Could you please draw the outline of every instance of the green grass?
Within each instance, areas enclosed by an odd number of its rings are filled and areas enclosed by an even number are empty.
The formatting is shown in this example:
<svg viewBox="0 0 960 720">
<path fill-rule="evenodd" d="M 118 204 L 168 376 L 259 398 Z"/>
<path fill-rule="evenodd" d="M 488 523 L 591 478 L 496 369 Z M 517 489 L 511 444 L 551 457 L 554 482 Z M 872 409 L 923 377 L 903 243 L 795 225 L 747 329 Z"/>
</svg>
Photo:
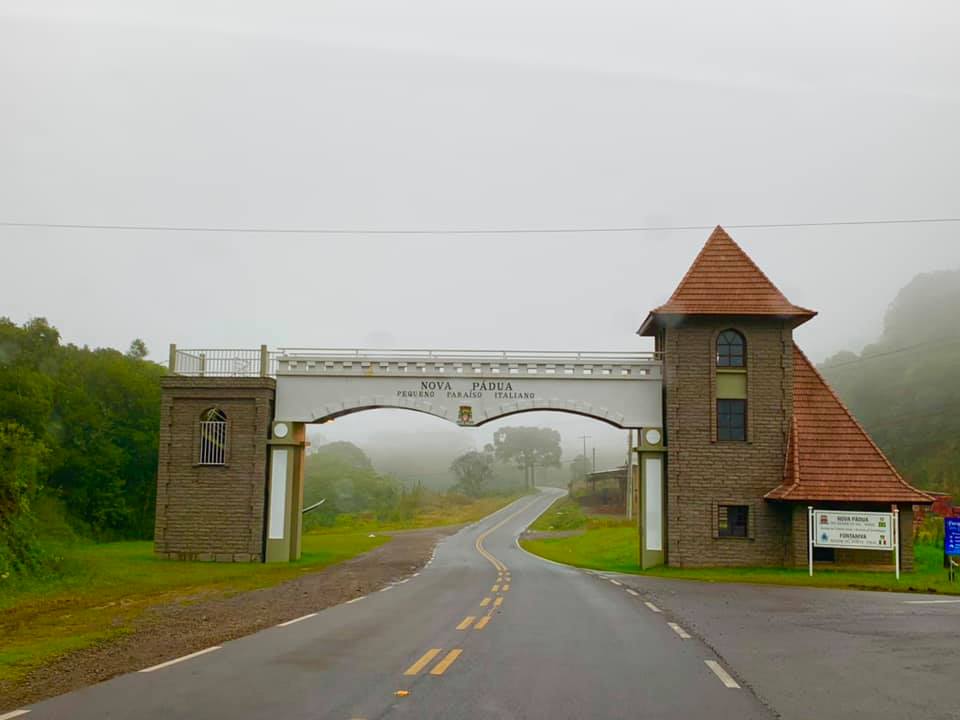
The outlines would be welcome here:
<svg viewBox="0 0 960 720">
<path fill-rule="evenodd" d="M 31 670 L 65 654 L 130 632 L 136 619 L 152 606 L 174 602 L 187 602 L 274 585 L 359 555 L 389 541 L 391 531 L 473 522 L 510 503 L 519 496 L 490 497 L 471 500 L 456 496 L 443 498 L 420 509 L 412 519 L 384 524 L 366 516 L 342 516 L 334 526 L 304 533 L 300 561 L 283 564 L 180 562 L 157 559 L 153 554 L 153 542 L 136 542 L 52 544 L 47 549 L 58 557 L 59 574 L 19 580 L 0 585 L 0 681 L 16 681 Z"/>
<path fill-rule="evenodd" d="M 632 527 L 632 523 L 621 516 L 614 516 L 603 514 L 588 514 L 579 503 L 568 496 L 564 496 L 552 504 L 529 528 L 534 531 L 566 531 L 582 529 L 592 530 L 617 527 Z"/>
<path fill-rule="evenodd" d="M 423 506 L 419 508 L 414 516 L 408 519 L 391 521 L 378 521 L 372 513 L 338 515 L 333 526 L 325 528 L 321 526 L 310 531 L 323 534 L 350 531 L 384 532 L 454 525 L 474 522 L 496 511 L 523 496 L 520 494 L 474 498 L 453 494 L 436 494 Z"/>
<path fill-rule="evenodd" d="M 151 606 L 169 602 L 181 602 L 219 594 L 228 594 L 273 585 L 358 555 L 389 541 L 389 537 L 381 535 L 371 538 L 367 532 L 308 534 L 304 536 L 302 559 L 288 564 L 175 562 L 156 559 L 151 542 L 84 543 L 62 548 L 64 573 L 58 577 L 36 579 L 0 593 L 0 680 L 16 680 L 30 670 L 61 655 L 129 632 L 135 619 Z"/>
<path fill-rule="evenodd" d="M 529 528 L 534 531 L 564 531 L 585 528 L 587 524 L 588 518 L 579 504 L 572 500 L 568 495 L 554 502 Z"/>
<path fill-rule="evenodd" d="M 555 561 L 586 568 L 668 578 L 717 582 L 731 582 L 892 591 L 960 594 L 960 583 L 949 583 L 942 565 L 942 549 L 927 545 L 916 545 L 915 550 L 916 571 L 903 574 L 898 582 L 892 572 L 835 570 L 816 568 L 814 576 L 810 579 L 806 568 L 680 568 L 658 567 L 642 572 L 638 566 L 638 537 L 634 527 L 613 527 L 588 530 L 584 534 L 571 537 L 521 541 L 522 546 L 530 552 Z"/>
</svg>

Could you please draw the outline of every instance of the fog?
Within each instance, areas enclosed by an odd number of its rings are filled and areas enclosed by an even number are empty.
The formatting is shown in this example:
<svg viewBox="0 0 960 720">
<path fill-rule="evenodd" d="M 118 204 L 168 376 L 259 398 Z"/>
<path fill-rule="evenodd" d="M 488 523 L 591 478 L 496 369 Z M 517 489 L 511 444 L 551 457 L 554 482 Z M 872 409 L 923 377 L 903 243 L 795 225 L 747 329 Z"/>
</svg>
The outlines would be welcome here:
<svg viewBox="0 0 960 720">
<path fill-rule="evenodd" d="M 251 2 L 0 1 L 0 222 L 259 228 L 372 229 L 554 228 L 711 225 L 960 217 L 956 180 L 960 118 L 960 7 L 950 2 L 672 3 L 419 1 Z M 122 347 L 141 336 L 161 362 L 171 341 L 187 347 L 392 347 L 632 350 L 649 348 L 634 332 L 648 310 L 667 299 L 709 233 L 705 230 L 612 233 L 422 236 L 81 230 L 0 226 L 0 313 L 18 322 L 42 314 L 76 344 Z M 898 289 L 919 272 L 960 266 L 960 223 L 733 229 L 732 234 L 792 301 L 822 313 L 796 333 L 798 341 L 817 361 L 842 348 L 857 350 L 879 333 L 884 310 Z M 347 417 L 321 428 L 329 439 L 363 439 L 435 429 L 434 420 L 390 410 Z M 620 440 L 609 426 L 564 416 L 535 414 L 521 422 L 558 426 L 571 453 L 583 433 Z M 482 443 L 491 430 L 450 429 L 466 443 Z"/>
</svg>

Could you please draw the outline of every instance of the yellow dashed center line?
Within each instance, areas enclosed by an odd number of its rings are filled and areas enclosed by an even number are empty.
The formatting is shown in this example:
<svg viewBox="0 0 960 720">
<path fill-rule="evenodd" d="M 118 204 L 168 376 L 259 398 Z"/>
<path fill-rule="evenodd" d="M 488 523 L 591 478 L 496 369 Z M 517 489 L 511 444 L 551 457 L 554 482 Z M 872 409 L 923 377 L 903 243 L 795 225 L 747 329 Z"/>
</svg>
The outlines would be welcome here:
<svg viewBox="0 0 960 720">
<path fill-rule="evenodd" d="M 458 630 L 465 630 L 476 620 L 476 616 L 468 616 L 455 628 Z"/>
<path fill-rule="evenodd" d="M 418 674 L 425 667 L 441 652 L 442 649 L 434 648 L 429 650 L 418 660 L 405 671 L 404 675 L 410 676 Z"/>
<path fill-rule="evenodd" d="M 480 630 L 484 628 L 488 623 L 490 619 L 490 615 L 486 615 L 481 618 L 477 622 L 474 627 L 474 630 Z"/>
<path fill-rule="evenodd" d="M 502 593 L 503 591 L 504 593 L 509 591 L 510 585 L 508 584 L 504 584 L 501 589 Z"/>
<path fill-rule="evenodd" d="M 500 585 L 499 584 L 495 584 L 491 589 L 491 592 L 495 593 L 499 591 L 500 587 Z"/>
<path fill-rule="evenodd" d="M 463 651 L 460 649 L 453 649 L 438 663 L 434 666 L 430 672 L 431 675 L 437 676 L 442 675 L 459 656 Z"/>
<path fill-rule="evenodd" d="M 495 601 L 494 602 L 494 607 L 498 607 L 502 605 L 503 601 L 503 597 L 497 597 Z"/>
<path fill-rule="evenodd" d="M 538 500 L 533 500 L 522 508 L 514 513 L 505 518 L 495 525 L 482 533 L 478 536 L 475 542 L 475 549 L 490 562 L 499 573 L 505 573 L 508 569 L 504 564 L 484 549 L 483 542 L 489 535 L 536 503 Z"/>
<path fill-rule="evenodd" d="M 486 597 L 480 602 L 480 607 L 485 607 L 490 604 L 492 598 Z"/>
</svg>

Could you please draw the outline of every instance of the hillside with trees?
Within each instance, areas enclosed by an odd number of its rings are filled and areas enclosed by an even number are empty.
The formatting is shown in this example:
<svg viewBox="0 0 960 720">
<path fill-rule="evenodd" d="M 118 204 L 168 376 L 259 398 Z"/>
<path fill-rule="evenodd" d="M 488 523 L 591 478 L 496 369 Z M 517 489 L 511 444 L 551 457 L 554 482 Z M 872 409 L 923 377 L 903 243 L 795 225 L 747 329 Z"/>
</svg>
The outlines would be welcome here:
<svg viewBox="0 0 960 720">
<path fill-rule="evenodd" d="M 885 312 L 882 335 L 858 354 L 845 351 L 828 358 L 819 368 L 855 415 L 905 477 L 920 488 L 948 492 L 960 500 L 960 320 L 960 274 L 960 270 L 920 274 L 901 290 Z"/>
<path fill-rule="evenodd" d="M 135 340 L 126 354 L 110 349 L 94 349 L 61 344 L 59 332 L 41 317 L 20 326 L 0 317 L 0 576 L 36 570 L 47 561 L 37 536 L 54 528 L 98 539 L 151 538 L 153 531 L 160 400 L 159 379 L 166 369 L 145 359 L 148 352 L 142 341 Z"/>
</svg>

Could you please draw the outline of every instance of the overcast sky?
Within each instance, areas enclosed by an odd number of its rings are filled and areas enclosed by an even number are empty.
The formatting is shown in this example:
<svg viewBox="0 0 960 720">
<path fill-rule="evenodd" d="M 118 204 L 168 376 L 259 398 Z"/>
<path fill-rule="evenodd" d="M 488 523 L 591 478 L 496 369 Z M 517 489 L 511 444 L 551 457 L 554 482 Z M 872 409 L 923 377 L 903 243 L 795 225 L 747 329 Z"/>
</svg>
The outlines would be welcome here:
<svg viewBox="0 0 960 720">
<path fill-rule="evenodd" d="M 612 0 L 359 0 L 132 2 L 128 0 L 0 0 L 0 221 L 290 228 L 464 228 L 738 224 L 960 216 L 957 169 L 960 165 L 960 6 L 955 2 L 616 2 Z M 0 313 L 18 321 L 43 314 L 72 342 L 123 347 L 140 335 L 161 361 L 167 346 L 362 346 L 581 349 L 646 349 L 634 333 L 648 309 L 666 300 L 708 235 L 708 231 L 466 237 L 259 235 L 0 228 Z M 730 231 L 793 302 L 821 311 L 796 337 L 817 361 L 840 348 L 859 349 L 879 333 L 883 311 L 898 289 L 919 272 L 960 267 L 960 224 Z"/>
</svg>

